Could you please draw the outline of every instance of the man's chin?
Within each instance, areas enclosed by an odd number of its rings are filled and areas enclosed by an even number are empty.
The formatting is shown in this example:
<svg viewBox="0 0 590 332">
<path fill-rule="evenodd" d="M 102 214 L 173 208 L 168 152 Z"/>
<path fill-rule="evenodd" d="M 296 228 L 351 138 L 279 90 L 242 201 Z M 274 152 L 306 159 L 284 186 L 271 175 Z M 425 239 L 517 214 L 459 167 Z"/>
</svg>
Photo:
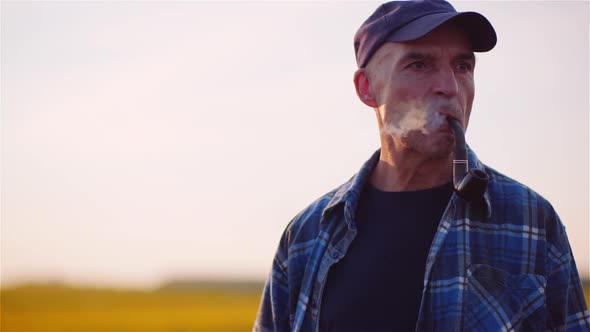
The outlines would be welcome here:
<svg viewBox="0 0 590 332">
<path fill-rule="evenodd" d="M 436 135 L 432 136 L 423 136 L 419 138 L 417 137 L 409 137 L 406 141 L 406 146 L 411 149 L 423 155 L 428 158 L 437 159 L 444 159 L 452 156 L 454 149 L 454 137 L 451 135 Z"/>
<path fill-rule="evenodd" d="M 445 159 L 452 158 L 453 152 L 454 149 L 452 148 L 448 149 L 441 149 L 433 151 L 431 151 L 430 156 L 434 159 Z"/>
</svg>

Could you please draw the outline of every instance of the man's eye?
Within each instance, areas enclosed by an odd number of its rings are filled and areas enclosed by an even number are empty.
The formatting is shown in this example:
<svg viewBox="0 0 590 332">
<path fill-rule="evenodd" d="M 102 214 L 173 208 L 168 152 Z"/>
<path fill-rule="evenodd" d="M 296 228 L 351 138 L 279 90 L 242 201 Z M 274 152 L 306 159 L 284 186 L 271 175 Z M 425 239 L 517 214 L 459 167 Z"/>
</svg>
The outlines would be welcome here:
<svg viewBox="0 0 590 332">
<path fill-rule="evenodd" d="M 426 66 L 425 62 L 421 61 L 415 61 L 409 65 L 410 68 L 419 69 L 424 69 Z"/>
<path fill-rule="evenodd" d="M 456 68 L 462 71 L 471 71 L 472 69 L 472 65 L 470 63 L 465 62 L 463 63 L 459 63 Z"/>
</svg>

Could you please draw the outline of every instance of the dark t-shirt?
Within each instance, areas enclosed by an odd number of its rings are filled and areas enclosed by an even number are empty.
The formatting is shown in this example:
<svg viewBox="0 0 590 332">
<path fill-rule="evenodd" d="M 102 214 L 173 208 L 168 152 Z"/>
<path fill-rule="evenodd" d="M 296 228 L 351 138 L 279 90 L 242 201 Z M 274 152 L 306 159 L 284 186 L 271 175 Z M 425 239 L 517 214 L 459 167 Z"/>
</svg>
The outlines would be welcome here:
<svg viewBox="0 0 590 332">
<path fill-rule="evenodd" d="M 443 186 L 425 190 L 406 192 L 387 192 L 381 191 L 367 184 L 362 192 L 356 214 L 356 221 L 358 232 L 346 255 L 330 269 L 321 302 L 320 319 L 320 331 L 409 331 L 415 329 L 422 292 L 426 258 L 440 219 L 447 205 L 453 190 L 451 182 Z"/>
</svg>

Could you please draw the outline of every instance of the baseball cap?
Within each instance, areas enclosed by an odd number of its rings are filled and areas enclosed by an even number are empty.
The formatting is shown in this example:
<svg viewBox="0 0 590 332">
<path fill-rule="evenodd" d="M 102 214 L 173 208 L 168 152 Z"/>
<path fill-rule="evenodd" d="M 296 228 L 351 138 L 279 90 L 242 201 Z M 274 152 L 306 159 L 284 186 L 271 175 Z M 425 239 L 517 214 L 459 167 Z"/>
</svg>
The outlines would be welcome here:
<svg viewBox="0 0 590 332">
<path fill-rule="evenodd" d="M 473 52 L 487 52 L 495 46 L 497 39 L 495 31 L 490 22 L 481 14 L 474 12 L 457 12 L 451 4 L 442 0 L 421 0 L 419 1 L 393 1 L 382 4 L 376 10 L 361 26 L 355 35 L 354 44 L 357 63 L 360 68 L 364 68 L 378 48 L 385 42 L 404 42 L 419 39 L 444 23 L 452 21 L 466 33 L 471 42 Z"/>
</svg>

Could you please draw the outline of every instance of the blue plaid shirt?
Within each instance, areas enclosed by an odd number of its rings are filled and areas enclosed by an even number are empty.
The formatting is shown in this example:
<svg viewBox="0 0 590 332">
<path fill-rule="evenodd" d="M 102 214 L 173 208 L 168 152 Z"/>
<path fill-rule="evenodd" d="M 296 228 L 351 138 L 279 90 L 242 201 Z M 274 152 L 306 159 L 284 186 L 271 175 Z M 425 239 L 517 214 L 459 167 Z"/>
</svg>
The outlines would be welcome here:
<svg viewBox="0 0 590 332">
<path fill-rule="evenodd" d="M 586 306 L 581 284 L 564 227 L 550 203 L 529 188 L 480 163 L 470 150 L 470 164 L 485 170 L 491 178 L 481 203 L 468 204 L 454 194 L 441 219 L 427 258 L 422 298 L 416 327 L 416 331 L 590 331 L 590 316 Z M 345 255 L 357 232 L 354 217 L 360 194 L 379 158 L 378 150 L 351 180 L 314 202 L 291 221 L 281 238 L 264 291 L 254 330 L 259 331 L 318 331 L 320 306 L 329 268 Z"/>
</svg>

